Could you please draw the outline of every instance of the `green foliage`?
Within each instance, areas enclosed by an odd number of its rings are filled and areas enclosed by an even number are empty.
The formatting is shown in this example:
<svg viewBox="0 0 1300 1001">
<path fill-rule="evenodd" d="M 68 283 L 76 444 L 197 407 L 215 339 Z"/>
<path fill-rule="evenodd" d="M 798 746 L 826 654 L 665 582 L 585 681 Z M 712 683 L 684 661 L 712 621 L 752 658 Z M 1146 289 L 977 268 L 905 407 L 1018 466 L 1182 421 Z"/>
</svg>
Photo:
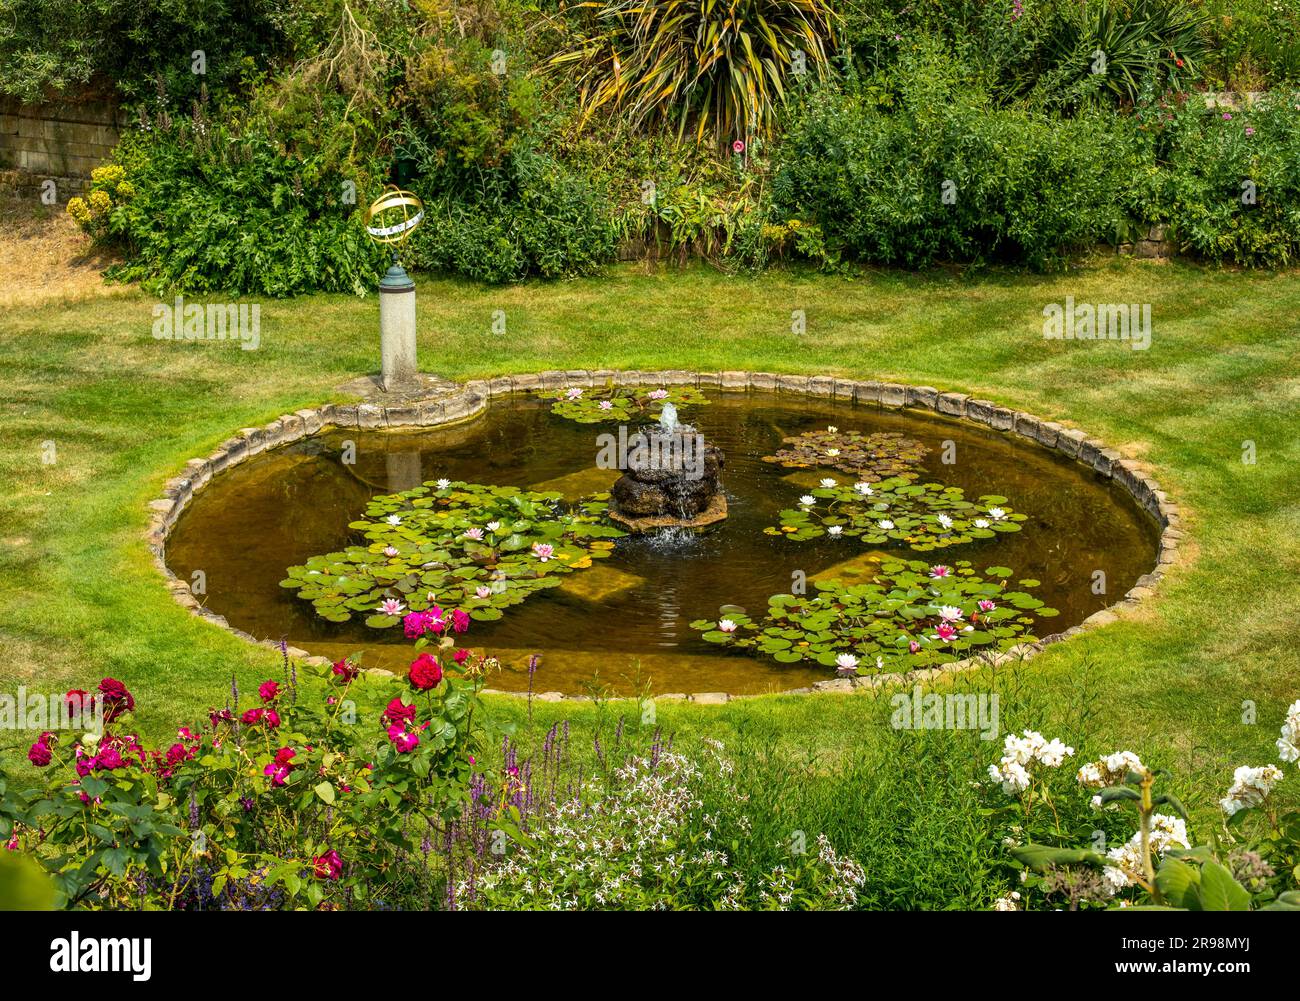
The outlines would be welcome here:
<svg viewBox="0 0 1300 1001">
<path fill-rule="evenodd" d="M 590 0 L 579 7 L 594 10 L 587 32 L 550 64 L 566 81 L 574 76 L 585 120 L 604 108 L 624 115 L 637 127 L 664 125 L 720 145 L 769 133 L 793 79 L 824 79 L 835 43 L 835 12 L 825 0 L 720 0 L 699 4 L 688 0 Z"/>
<path fill-rule="evenodd" d="M 49 90 L 75 94 L 87 85 L 104 84 L 128 99 L 141 100 L 160 92 L 184 106 L 204 88 L 214 94 L 237 87 L 250 64 L 270 61 L 287 51 L 287 41 L 281 27 L 286 19 L 275 0 L 0 0 L 0 92 L 35 102 Z M 194 52 L 203 52 L 205 73 L 193 72 Z"/>
<path fill-rule="evenodd" d="M 908 478 L 892 478 L 871 484 L 842 485 L 829 478 L 802 497 L 798 507 L 781 510 L 779 527 L 766 527 L 765 533 L 800 542 L 826 536 L 851 537 L 873 546 L 905 545 L 919 553 L 964 544 L 977 539 L 994 538 L 997 534 L 1017 532 L 1027 516 L 1013 511 L 1001 495 L 982 495 L 977 503 L 966 500 L 962 488 L 935 483 L 915 484 Z"/>
<path fill-rule="evenodd" d="M 397 625 L 403 613 L 454 606 L 478 621 L 501 619 L 504 608 L 520 603 L 536 591 L 560 585 L 562 575 L 591 566 L 593 560 L 610 556 L 614 539 L 625 534 L 604 519 L 609 494 L 595 494 L 569 509 L 561 506 L 561 494 L 439 480 L 402 493 L 372 498 L 363 518 L 348 526 L 363 535 L 368 543 L 310 559 L 303 565 L 290 567 L 280 586 L 296 591 L 301 598 L 312 601 L 318 614 L 329 621 L 343 623 L 359 612 L 373 629 Z M 392 612 L 380 606 L 393 601 Z"/>
<path fill-rule="evenodd" d="M 822 92 L 805 104 L 788 129 L 772 185 L 772 222 L 796 219 L 818 226 L 830 253 L 869 262 L 919 267 L 941 260 L 1015 260 L 1040 269 L 1061 268 L 1068 249 L 1110 237 L 1124 217 L 1113 196 L 1133 171 L 1131 144 L 1121 123 L 1109 117 L 1086 114 L 1070 121 L 1026 111 L 995 108 L 958 83 L 942 50 L 930 47 L 904 61 L 897 106 L 886 114 L 869 94 Z M 1107 157 L 1091 154 L 1104 147 Z"/>
<path fill-rule="evenodd" d="M 856 674 L 858 667 L 896 673 L 956 661 L 984 651 L 1004 651 L 1031 639 L 1034 616 L 1047 617 L 1059 614 L 1025 591 L 1008 591 L 1009 568 L 990 567 L 982 578 L 965 562 L 931 568 L 922 562 L 884 560 L 870 583 L 848 585 L 836 579 L 812 581 L 815 595 L 776 594 L 769 598 L 767 613 L 757 621 L 735 606 L 724 606 L 719 621 L 699 620 L 691 623 L 707 642 L 769 656 L 778 663 L 810 662 Z M 1039 582 L 1022 579 L 1019 586 L 1030 589 Z"/>
</svg>

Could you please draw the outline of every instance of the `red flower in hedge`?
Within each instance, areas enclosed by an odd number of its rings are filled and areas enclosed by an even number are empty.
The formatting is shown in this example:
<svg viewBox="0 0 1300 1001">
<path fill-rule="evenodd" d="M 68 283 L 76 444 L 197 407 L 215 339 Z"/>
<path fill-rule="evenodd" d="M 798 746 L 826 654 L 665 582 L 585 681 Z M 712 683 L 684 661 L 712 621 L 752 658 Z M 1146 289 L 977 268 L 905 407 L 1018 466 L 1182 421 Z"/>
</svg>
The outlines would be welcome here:
<svg viewBox="0 0 1300 1001">
<path fill-rule="evenodd" d="M 355 679 L 359 673 L 359 668 L 346 658 L 332 664 L 332 673 L 345 682 L 349 682 Z"/>
<path fill-rule="evenodd" d="M 388 724 L 404 725 L 414 720 L 416 712 L 414 705 L 407 705 L 402 702 L 400 697 L 394 697 L 388 705 L 382 715 L 384 722 Z"/>
<path fill-rule="evenodd" d="M 452 612 L 453 628 L 456 633 L 463 633 L 467 631 L 470 623 L 470 617 L 468 613 L 461 609 L 457 609 Z"/>
<path fill-rule="evenodd" d="M 425 652 L 415 659 L 410 665 L 408 678 L 412 686 L 421 691 L 427 691 L 437 686 L 442 679 L 442 669 L 436 658 Z"/>
<path fill-rule="evenodd" d="M 135 704 L 134 698 L 123 683 L 113 678 L 103 678 L 99 685 L 98 690 L 102 696 L 104 718 L 108 721 L 113 721 L 124 713 L 133 711 Z"/>
<path fill-rule="evenodd" d="M 107 770 L 113 770 L 123 767 L 124 763 L 120 753 L 116 747 L 109 746 L 103 748 L 99 753 L 94 760 L 94 765 L 96 769 Z"/>
<path fill-rule="evenodd" d="M 276 753 L 274 760 L 264 768 L 264 774 L 271 778 L 273 786 L 283 786 L 287 779 L 293 767 L 294 749 L 287 747 L 281 747 Z"/>
<path fill-rule="evenodd" d="M 49 765 L 52 759 L 52 754 L 48 745 L 43 741 L 37 741 L 31 745 L 27 756 L 30 762 L 37 767 L 45 767 Z"/>
<path fill-rule="evenodd" d="M 342 869 L 342 861 L 336 850 L 331 849 L 325 853 L 313 859 L 314 873 L 317 879 L 337 880 L 341 877 Z"/>
<path fill-rule="evenodd" d="M 458 665 L 463 665 L 468 658 L 470 653 L 469 649 L 458 649 L 455 653 L 453 658 Z"/>
<path fill-rule="evenodd" d="M 387 729 L 387 735 L 399 753 L 410 753 L 420 743 L 417 733 L 406 731 L 400 724 L 392 724 Z"/>
<path fill-rule="evenodd" d="M 261 684 L 258 690 L 259 696 L 265 703 L 270 703 L 277 699 L 281 693 L 279 684 L 273 680 L 268 680 Z"/>
<path fill-rule="evenodd" d="M 75 689 L 68 691 L 65 695 L 65 705 L 67 713 L 69 719 L 77 718 L 90 713 L 93 709 L 94 699 L 84 690 Z"/>
</svg>

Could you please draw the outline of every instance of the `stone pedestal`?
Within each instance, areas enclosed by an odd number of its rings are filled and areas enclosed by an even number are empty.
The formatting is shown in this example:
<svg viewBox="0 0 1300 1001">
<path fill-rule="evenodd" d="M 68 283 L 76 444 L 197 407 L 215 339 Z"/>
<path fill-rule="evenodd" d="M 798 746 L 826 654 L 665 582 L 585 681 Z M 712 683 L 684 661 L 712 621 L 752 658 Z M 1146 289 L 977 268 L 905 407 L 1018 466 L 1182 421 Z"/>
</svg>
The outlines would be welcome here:
<svg viewBox="0 0 1300 1001">
<path fill-rule="evenodd" d="M 380 283 L 381 387 L 387 392 L 416 381 L 418 377 L 416 338 L 415 286 L 403 268 L 395 260 Z"/>
</svg>

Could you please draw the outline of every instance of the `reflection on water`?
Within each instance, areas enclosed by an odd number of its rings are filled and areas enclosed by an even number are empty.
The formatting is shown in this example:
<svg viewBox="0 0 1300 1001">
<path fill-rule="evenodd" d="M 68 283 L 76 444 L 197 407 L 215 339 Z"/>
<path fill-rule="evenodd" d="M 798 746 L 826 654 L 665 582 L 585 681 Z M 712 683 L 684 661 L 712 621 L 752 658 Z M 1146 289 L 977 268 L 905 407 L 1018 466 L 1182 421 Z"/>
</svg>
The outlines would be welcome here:
<svg viewBox="0 0 1300 1001">
<path fill-rule="evenodd" d="M 784 437 L 829 424 L 865 432 L 901 431 L 931 447 L 921 478 L 960 486 L 971 496 L 1000 493 L 1029 518 L 1022 532 L 926 555 L 984 566 L 1003 565 L 1043 583 L 1036 593 L 1063 614 L 1045 622 L 1039 633 L 1060 631 L 1119 598 L 1155 561 L 1157 527 L 1120 488 L 1061 456 L 977 427 L 920 414 L 894 412 L 837 402 L 752 394 L 714 394 L 712 404 L 682 414 L 726 454 L 723 482 L 729 505 L 728 519 L 703 535 L 683 530 L 621 540 L 613 557 L 565 578 L 566 586 L 541 592 L 493 623 L 475 623 L 467 639 L 501 658 L 506 668 L 492 687 L 526 689 L 528 654 L 543 653 L 536 689 L 582 693 L 595 683 L 624 694 L 645 683 L 655 692 L 726 691 L 737 694 L 799 687 L 830 676 L 825 670 L 776 665 L 726 654 L 699 640 L 689 621 L 715 617 L 721 604 L 735 604 L 760 614 L 769 595 L 790 590 L 794 573 L 811 576 L 863 551 L 853 539 L 792 543 L 761 532 L 805 490 L 785 478 L 800 474 L 761 461 Z M 358 621 L 335 625 L 315 618 L 311 605 L 278 586 L 286 567 L 354 542 L 347 524 L 361 513 L 369 497 L 438 478 L 562 490 L 573 496 L 607 488 L 612 476 L 594 468 L 600 425 L 579 425 L 553 416 L 536 400 L 495 402 L 482 418 L 457 427 L 403 432 L 335 430 L 256 457 L 218 477 L 192 501 L 168 543 L 168 563 L 181 579 L 205 571 L 209 607 L 254 636 L 281 639 L 332 658 L 364 649 L 367 666 L 404 667 L 411 653 L 397 631 L 371 631 Z M 1093 594 L 1094 572 L 1105 573 L 1106 594 Z M 946 441 L 955 463 L 943 465 Z"/>
</svg>

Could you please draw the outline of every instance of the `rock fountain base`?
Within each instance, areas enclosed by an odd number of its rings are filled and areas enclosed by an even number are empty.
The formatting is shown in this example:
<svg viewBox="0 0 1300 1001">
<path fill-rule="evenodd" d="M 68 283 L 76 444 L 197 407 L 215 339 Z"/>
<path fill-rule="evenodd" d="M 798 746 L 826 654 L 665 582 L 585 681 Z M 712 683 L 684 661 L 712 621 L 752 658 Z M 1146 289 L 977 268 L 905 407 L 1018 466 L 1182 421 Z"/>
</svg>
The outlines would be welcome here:
<svg viewBox="0 0 1300 1001">
<path fill-rule="evenodd" d="M 611 506 L 608 512 L 610 518 L 630 532 L 641 533 L 666 528 L 680 527 L 685 528 L 704 528 L 724 520 L 728 513 L 726 500 L 724 494 L 718 493 L 710 501 L 705 509 L 692 517 L 686 518 L 661 513 L 642 516 L 626 515 Z"/>
<path fill-rule="evenodd" d="M 694 428 L 676 423 L 675 409 L 669 403 L 659 426 L 645 434 L 644 447 L 628 459 L 627 470 L 612 486 L 608 515 L 617 523 L 635 533 L 673 527 L 702 528 L 727 518 L 727 504 L 718 479 L 725 459 L 720 449 L 706 443 Z"/>
</svg>

